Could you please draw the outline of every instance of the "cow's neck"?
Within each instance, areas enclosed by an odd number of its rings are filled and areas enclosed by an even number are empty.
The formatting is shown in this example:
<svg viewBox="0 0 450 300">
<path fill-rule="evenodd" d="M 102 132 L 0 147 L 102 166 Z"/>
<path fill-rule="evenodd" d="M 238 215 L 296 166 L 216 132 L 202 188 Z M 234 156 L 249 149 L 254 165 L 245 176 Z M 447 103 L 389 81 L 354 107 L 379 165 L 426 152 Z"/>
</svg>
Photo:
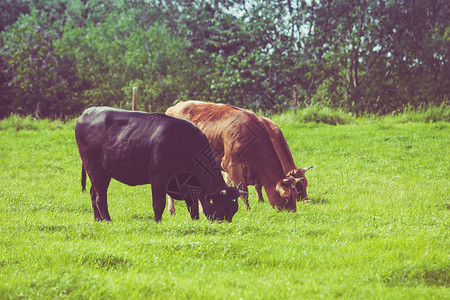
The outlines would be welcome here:
<svg viewBox="0 0 450 300">
<path fill-rule="evenodd" d="M 275 189 L 277 182 L 285 178 L 285 174 L 284 174 L 282 166 L 279 160 L 274 159 L 268 160 L 263 162 L 258 165 L 258 169 L 259 169 L 257 173 L 260 174 L 259 178 L 259 182 L 263 185 L 265 189 Z"/>
<path fill-rule="evenodd" d="M 202 172 L 197 174 L 197 175 L 199 179 L 202 184 L 202 187 L 203 193 L 207 194 L 209 193 L 213 193 L 219 190 L 225 189 L 228 187 L 223 179 L 221 172 L 212 174 L 208 173 Z"/>
<path fill-rule="evenodd" d="M 267 129 L 271 139 L 272 139 L 273 145 L 278 156 L 283 166 L 284 173 L 286 174 L 290 171 L 296 168 L 295 163 L 288 145 L 286 140 L 280 128 L 272 121 L 268 119 L 262 118 L 263 121 Z"/>
<path fill-rule="evenodd" d="M 275 206 L 279 208 L 283 208 L 286 204 L 286 200 L 280 196 L 280 195 L 276 190 L 275 186 L 272 186 L 272 185 L 268 187 L 265 186 L 265 191 L 267 195 L 269 203 L 273 206 Z"/>
<path fill-rule="evenodd" d="M 297 168 L 296 167 L 296 166 L 292 155 L 288 145 L 284 137 L 281 135 L 277 136 L 278 142 L 274 143 L 274 146 L 278 156 L 282 164 L 285 175 L 286 174 L 290 171 Z"/>
</svg>

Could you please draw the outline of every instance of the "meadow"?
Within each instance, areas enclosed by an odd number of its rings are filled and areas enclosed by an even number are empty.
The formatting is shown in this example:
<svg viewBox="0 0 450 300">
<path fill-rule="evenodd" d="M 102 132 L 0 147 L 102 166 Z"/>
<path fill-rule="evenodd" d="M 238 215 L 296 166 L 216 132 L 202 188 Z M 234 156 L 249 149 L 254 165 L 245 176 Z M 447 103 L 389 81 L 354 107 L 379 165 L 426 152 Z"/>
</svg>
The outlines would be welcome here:
<svg viewBox="0 0 450 300">
<path fill-rule="evenodd" d="M 82 194 L 80 185 L 81 165 L 74 137 L 74 120 L 65 123 L 12 116 L 0 123 L 0 299 L 30 298 L 119 299 L 308 299 L 325 298 L 390 299 L 449 299 L 450 275 L 449 195 L 450 177 L 450 126 L 447 118 L 436 119 L 433 113 L 402 115 L 379 118 L 354 118 L 343 113 L 334 115 L 326 112 L 302 111 L 296 116 L 289 113 L 272 117 L 283 131 L 298 166 L 316 166 L 307 174 L 310 203 L 299 203 L 297 213 L 277 212 L 267 203 L 257 203 L 255 190 L 250 186 L 250 210 L 245 210 L 243 203 L 231 223 L 210 222 L 202 215 L 199 221 L 192 221 L 183 202 L 177 201 L 177 216 L 168 216 L 166 211 L 160 224 L 153 221 L 150 186 L 130 187 L 112 180 L 109 190 L 109 209 L 113 222 L 95 222 L 88 193 Z M 317 122 L 306 122 L 312 114 Z"/>
</svg>

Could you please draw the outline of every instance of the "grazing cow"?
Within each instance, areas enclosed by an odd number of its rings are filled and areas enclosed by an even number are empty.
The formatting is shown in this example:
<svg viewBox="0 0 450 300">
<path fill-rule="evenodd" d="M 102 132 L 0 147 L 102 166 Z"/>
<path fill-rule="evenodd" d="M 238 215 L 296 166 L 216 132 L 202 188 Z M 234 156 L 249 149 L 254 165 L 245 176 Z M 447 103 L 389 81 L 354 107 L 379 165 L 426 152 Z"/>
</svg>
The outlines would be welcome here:
<svg viewBox="0 0 450 300">
<path fill-rule="evenodd" d="M 285 138 L 284 137 L 282 132 L 275 122 L 265 117 L 257 115 L 258 119 L 264 124 L 268 131 L 275 149 L 282 164 L 283 168 L 285 174 L 290 175 L 298 179 L 296 187 L 298 194 L 297 201 L 301 200 L 306 201 L 308 200 L 307 190 L 306 189 L 308 184 L 304 173 L 314 167 L 313 166 L 305 168 L 297 168 L 290 150 Z M 257 192 L 259 201 L 262 202 L 264 201 L 262 196 L 261 185 L 256 185 L 255 188 Z"/>
<path fill-rule="evenodd" d="M 269 202 L 272 206 L 282 210 L 296 211 L 296 202 L 297 192 L 295 186 L 297 181 L 291 176 L 286 176 L 273 146 L 268 132 L 254 114 L 239 109 L 230 105 L 208 103 L 197 101 L 180 102 L 167 110 L 166 114 L 186 119 L 191 121 L 198 126 L 210 141 L 216 160 L 221 162 L 222 169 L 229 175 L 233 183 L 246 192 L 248 191 L 247 185 L 261 184 L 265 189 Z M 248 209 L 248 194 L 243 199 Z"/>
<path fill-rule="evenodd" d="M 88 109 L 78 118 L 75 130 L 77 144 L 82 163 L 82 187 L 85 191 L 87 172 L 92 184 L 90 191 L 95 220 L 111 221 L 107 206 L 107 191 L 111 178 L 131 186 L 147 184 L 151 184 L 155 220 L 160 222 L 166 203 L 166 193 L 178 200 L 185 200 L 192 219 L 199 219 L 198 200 L 202 203 L 204 213 L 208 219 L 217 220 L 225 219 L 231 222 L 233 215 L 237 212 L 239 192 L 236 188 L 227 186 L 222 177 L 219 164 L 211 157 L 212 149 L 205 135 L 191 122 L 161 114 L 153 113 L 135 112 L 105 107 L 94 107 Z"/>
</svg>

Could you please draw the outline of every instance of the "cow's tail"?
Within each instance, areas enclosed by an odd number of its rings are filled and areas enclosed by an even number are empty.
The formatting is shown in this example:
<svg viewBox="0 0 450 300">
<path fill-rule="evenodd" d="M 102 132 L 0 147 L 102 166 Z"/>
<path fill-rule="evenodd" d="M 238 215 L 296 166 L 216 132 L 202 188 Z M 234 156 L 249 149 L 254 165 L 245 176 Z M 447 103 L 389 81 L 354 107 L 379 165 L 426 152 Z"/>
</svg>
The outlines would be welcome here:
<svg viewBox="0 0 450 300">
<path fill-rule="evenodd" d="M 82 164 L 81 180 L 82 192 L 85 192 L 86 190 L 86 172 L 84 167 Z"/>
</svg>

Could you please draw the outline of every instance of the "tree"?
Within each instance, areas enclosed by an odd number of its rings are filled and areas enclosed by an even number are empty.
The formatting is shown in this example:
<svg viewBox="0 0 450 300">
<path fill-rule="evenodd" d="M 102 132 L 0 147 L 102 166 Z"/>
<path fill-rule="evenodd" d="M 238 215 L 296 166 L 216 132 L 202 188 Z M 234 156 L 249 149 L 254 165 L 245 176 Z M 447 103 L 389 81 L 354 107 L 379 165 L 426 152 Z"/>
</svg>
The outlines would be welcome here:
<svg viewBox="0 0 450 300">
<path fill-rule="evenodd" d="M 274 1 L 252 0 L 170 0 L 160 1 L 90 0 L 14 1 L 2 0 L 0 6 L 3 10 L 0 25 L 0 90 L 0 115 L 4 116 L 13 111 L 28 114 L 37 112 L 42 116 L 75 115 L 89 105 L 106 105 L 129 108 L 132 86 L 139 86 L 140 109 L 163 111 L 175 101 L 193 98 L 233 104 L 258 110 L 277 111 L 290 107 L 292 86 L 297 86 L 302 105 L 317 104 L 343 108 L 356 113 L 387 113 L 409 105 L 437 105 L 448 100 L 450 85 L 449 51 L 450 47 L 450 4 L 443 0 L 380 0 L 376 1 L 360 0 L 280 0 Z"/>
<path fill-rule="evenodd" d="M 9 107 L 14 107 L 16 112 L 27 113 L 35 112 L 44 115 L 60 114 L 71 108 L 61 103 L 61 100 L 69 96 L 76 76 L 73 71 L 73 62 L 69 61 L 64 55 L 58 55 L 53 43 L 61 33 L 58 22 L 51 22 L 52 14 L 44 11 L 33 11 L 28 15 L 24 14 L 11 26 L 10 30 L 2 32 L 2 54 L 4 67 L 3 72 L 9 80 L 8 85 L 12 86 L 7 100 Z"/>
</svg>

